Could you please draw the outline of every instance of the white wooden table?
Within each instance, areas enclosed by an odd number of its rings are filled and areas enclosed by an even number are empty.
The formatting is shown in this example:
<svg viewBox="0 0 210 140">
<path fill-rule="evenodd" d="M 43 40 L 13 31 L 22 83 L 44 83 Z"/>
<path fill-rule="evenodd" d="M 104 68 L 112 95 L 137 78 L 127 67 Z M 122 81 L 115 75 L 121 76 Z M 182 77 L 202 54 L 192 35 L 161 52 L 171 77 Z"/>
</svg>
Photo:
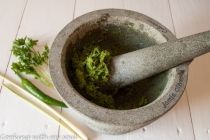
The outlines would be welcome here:
<svg viewBox="0 0 210 140">
<path fill-rule="evenodd" d="M 210 0 L 0 0 L 0 74 L 6 77 L 20 85 L 20 81 L 16 75 L 11 70 L 11 63 L 18 60 L 11 53 L 12 42 L 17 38 L 21 38 L 26 36 L 39 40 L 38 45 L 42 46 L 46 44 L 51 45 L 55 37 L 64 26 L 75 18 L 85 13 L 95 10 L 107 8 L 116 8 L 133 10 L 144 14 L 153 18 L 163 24 L 179 38 L 204 31 L 210 30 Z M 189 72 L 189 80 L 185 91 L 181 99 L 176 106 L 165 115 L 153 123 L 145 127 L 123 135 L 112 136 L 99 134 L 88 127 L 75 116 L 74 110 L 68 109 L 54 108 L 76 125 L 88 135 L 89 139 L 100 140 L 210 140 L 210 53 L 195 59 L 190 65 Z M 60 126 L 49 118 L 15 96 L 2 85 L 3 80 L 0 78 L 0 136 L 5 135 L 37 135 L 44 134 L 48 136 L 58 136 L 71 135 L 67 130 Z M 43 90 L 55 98 L 59 99 L 58 93 L 54 90 L 50 89 L 36 81 L 31 77 L 32 81 Z"/>
</svg>

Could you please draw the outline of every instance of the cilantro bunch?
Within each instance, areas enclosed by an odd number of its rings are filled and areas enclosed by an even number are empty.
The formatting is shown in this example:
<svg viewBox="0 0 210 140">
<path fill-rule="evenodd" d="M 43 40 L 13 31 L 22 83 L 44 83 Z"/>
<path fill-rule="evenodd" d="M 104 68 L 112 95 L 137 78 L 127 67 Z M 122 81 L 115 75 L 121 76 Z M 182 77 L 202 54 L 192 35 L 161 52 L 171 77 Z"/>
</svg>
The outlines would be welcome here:
<svg viewBox="0 0 210 140">
<path fill-rule="evenodd" d="M 48 62 L 49 48 L 46 44 L 44 47 L 44 51 L 41 53 L 35 50 L 33 46 L 37 45 L 38 40 L 33 40 L 30 38 L 26 37 L 24 38 L 16 39 L 13 43 L 12 50 L 11 50 L 16 57 L 18 57 L 19 61 L 20 62 L 13 62 L 12 65 L 12 70 L 17 74 L 23 73 L 33 75 L 35 79 L 38 79 L 49 87 L 54 88 L 53 84 L 47 80 L 51 80 L 50 76 L 43 70 L 41 66 L 44 65 L 42 64 L 48 65 Z M 46 77 L 41 76 L 37 71 L 38 70 L 43 73 L 43 75 Z"/>
</svg>

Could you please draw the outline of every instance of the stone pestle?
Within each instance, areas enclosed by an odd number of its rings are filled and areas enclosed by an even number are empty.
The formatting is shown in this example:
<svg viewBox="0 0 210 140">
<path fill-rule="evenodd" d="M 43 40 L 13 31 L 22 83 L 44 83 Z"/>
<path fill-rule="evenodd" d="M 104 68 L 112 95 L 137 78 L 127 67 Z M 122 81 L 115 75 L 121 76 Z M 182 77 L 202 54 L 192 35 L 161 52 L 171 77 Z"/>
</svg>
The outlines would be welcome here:
<svg viewBox="0 0 210 140">
<path fill-rule="evenodd" d="M 197 57 L 206 53 L 210 52 L 210 31 L 205 32 L 186 37 L 179 39 L 175 41 L 171 41 L 161 44 L 156 45 L 135 51 L 120 55 L 116 56 L 112 58 L 110 68 L 111 74 L 110 79 L 108 83 L 114 84 L 120 86 L 118 87 L 123 87 L 136 82 L 143 79 L 159 73 L 179 65 L 183 63 L 191 60 Z"/>
</svg>

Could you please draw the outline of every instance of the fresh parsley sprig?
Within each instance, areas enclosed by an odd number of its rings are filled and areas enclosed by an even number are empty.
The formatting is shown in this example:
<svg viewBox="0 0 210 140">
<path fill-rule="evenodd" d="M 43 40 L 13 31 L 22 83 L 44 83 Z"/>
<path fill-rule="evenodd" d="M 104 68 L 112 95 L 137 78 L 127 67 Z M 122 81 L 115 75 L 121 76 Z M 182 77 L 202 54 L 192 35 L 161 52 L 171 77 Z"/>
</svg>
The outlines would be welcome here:
<svg viewBox="0 0 210 140">
<path fill-rule="evenodd" d="M 49 52 L 49 48 L 46 44 L 42 53 L 35 51 L 34 46 L 37 45 L 38 40 L 33 40 L 30 38 L 26 37 L 24 38 L 16 39 L 13 43 L 12 50 L 11 50 L 15 56 L 19 58 L 19 62 L 13 62 L 12 65 L 12 70 L 17 74 L 24 72 L 27 74 L 29 74 L 33 75 L 35 79 L 38 79 L 45 84 L 50 87 L 54 88 L 53 84 L 51 83 L 43 77 L 37 72 L 35 68 L 38 68 L 50 81 L 51 79 L 50 77 L 41 67 L 43 63 L 47 65 L 49 64 L 47 63 Z"/>
</svg>

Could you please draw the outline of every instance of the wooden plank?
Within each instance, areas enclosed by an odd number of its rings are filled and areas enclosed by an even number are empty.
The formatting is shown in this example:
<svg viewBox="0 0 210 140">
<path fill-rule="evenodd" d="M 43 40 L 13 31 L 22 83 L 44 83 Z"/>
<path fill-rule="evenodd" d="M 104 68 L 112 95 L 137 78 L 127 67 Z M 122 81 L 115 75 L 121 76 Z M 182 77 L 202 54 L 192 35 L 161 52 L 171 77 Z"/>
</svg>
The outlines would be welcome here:
<svg viewBox="0 0 210 140">
<path fill-rule="evenodd" d="M 197 140 L 210 140 L 210 112 L 209 108 L 210 104 L 210 85 L 209 87 L 210 81 L 210 53 L 207 54 L 199 57 L 193 60 L 194 61 L 190 64 L 189 71 L 189 78 L 186 90 L 187 90 L 187 94 L 189 102 L 192 119 L 195 136 Z M 208 30 L 210 30 L 210 14 L 209 16 L 210 10 L 209 6 L 210 4 L 210 0 L 198 0 L 200 1 L 192 0 L 184 0 L 186 1 L 179 0 L 173 1 L 175 0 L 170 0 L 171 10 L 177 36 L 179 38 L 190 35 Z"/>
<path fill-rule="evenodd" d="M 179 38 L 194 34 L 201 32 L 206 31 L 210 29 L 210 15 L 208 14 L 210 10 L 209 6 L 210 2 L 209 0 L 198 0 L 200 1 L 194 0 L 184 0 L 186 1 L 178 0 L 169 0 L 174 24 L 176 34 L 177 38 Z"/>
<path fill-rule="evenodd" d="M 123 0 L 105 0 L 107 1 L 101 0 L 76 0 L 76 5 L 74 14 L 74 18 L 75 18 L 89 12 L 102 9 L 111 8 L 116 8 L 118 9 L 123 8 Z"/>
<path fill-rule="evenodd" d="M 124 0 L 124 6 L 123 8 L 130 10 L 136 11 L 144 14 L 156 20 L 165 26 L 173 33 L 174 33 L 173 23 L 172 20 L 170 10 L 170 8 L 167 0 L 158 0 L 160 1 L 150 0 L 145 1 L 143 0 L 136 0 L 131 2 L 130 0 Z"/>
<path fill-rule="evenodd" d="M 58 33 L 66 24 L 72 20 L 75 1 L 73 0 L 64 0 L 60 1 L 56 0 L 28 0 L 27 4 L 17 36 L 17 38 L 21 38 L 27 36 L 39 40 L 38 46 L 43 46 L 47 43 L 50 47 L 55 37 Z M 3 87 L 0 98 L 0 113 L 1 114 L 0 124 L 6 123 L 8 125 L 0 125 L 0 132 L 6 134 L 14 134 L 14 133 L 22 135 L 35 135 L 44 134 L 48 136 L 54 135 L 58 135 L 59 126 L 53 121 L 44 115 L 33 109 L 21 100 L 18 100 L 16 96 L 12 95 Z M 55 98 L 60 99 L 57 92 L 55 90 L 48 88 L 38 81 L 30 77 L 29 79 L 42 90 L 46 93 Z M 11 69 L 11 63 L 17 61 L 16 57 L 12 56 L 9 63 L 6 75 L 7 78 L 12 80 L 20 85 L 20 81 Z M 11 45 L 7 46 L 10 51 Z M 60 108 L 55 108 L 59 111 L 60 111 Z M 11 44 L 13 40 L 9 43 Z M 37 49 L 41 50 L 42 48 Z M 10 109 L 7 108 L 10 107 Z"/>
<path fill-rule="evenodd" d="M 11 52 L 10 50 L 11 48 L 12 42 L 15 38 L 16 37 L 19 26 L 24 10 L 26 3 L 27 0 L 15 1 L 17 0 L 10 0 L 4 1 L 6 0 L 0 0 L 1 5 L 0 12 L 0 33 L 1 31 L 0 37 L 1 41 L 0 42 L 0 74 L 4 75 L 7 67 Z M 0 84 L 2 83 L 2 79 L 0 79 Z"/>
<path fill-rule="evenodd" d="M 42 134 L 48 135 L 48 136 L 57 134 L 58 130 L 58 125 L 42 113 L 30 105 L 19 98 L 9 91 L 4 87 L 3 86 L 0 98 L 1 105 L 0 103 L 0 112 L 1 116 L 0 119 L 0 135 L 12 135 L 16 134 L 18 136 L 22 135 L 24 136 L 31 135 L 29 136 L 36 135 L 38 136 Z"/>
<path fill-rule="evenodd" d="M 192 140 L 194 139 L 191 121 L 186 92 L 184 92 L 183 96 L 177 105 L 170 111 L 165 115 L 153 123 L 145 127 L 129 133 L 122 135 L 113 136 L 105 135 L 96 132 L 92 130 L 80 122 L 79 118 L 73 115 L 72 111 L 68 109 L 63 109 L 62 114 L 71 120 L 76 124 L 88 135 L 90 139 L 99 140 L 135 140 L 158 140 L 175 139 L 184 140 L 188 139 Z M 106 1 L 100 0 L 77 0 L 76 2 L 75 13 L 74 17 L 77 17 L 88 12 L 100 9 L 110 8 L 114 8 L 127 9 L 135 11 L 140 12 L 151 17 L 155 19 L 164 25 L 168 28 L 173 32 L 174 32 L 173 24 L 170 12 L 170 7 L 167 0 L 162 0 L 158 1 L 152 0 L 145 1 L 141 0 L 132 0 L 134 1 L 126 0 L 117 1 L 115 0 L 110 0 Z M 61 128 L 59 133 L 62 135 L 68 133 Z"/>
<path fill-rule="evenodd" d="M 76 3 L 75 13 L 74 16 L 75 18 L 89 12 L 101 9 L 112 8 L 124 9 L 136 11 L 144 14 L 148 16 L 153 18 L 158 21 L 165 26 L 174 33 L 173 25 L 169 8 L 168 1 L 166 0 L 161 0 L 157 2 L 158 1 L 152 0 L 145 1 L 143 0 L 133 0 L 132 2 L 129 0 L 105 0 L 107 1 L 99 0 L 91 0 L 93 1 L 86 0 L 88 1 L 81 0 L 77 0 Z"/>
</svg>

